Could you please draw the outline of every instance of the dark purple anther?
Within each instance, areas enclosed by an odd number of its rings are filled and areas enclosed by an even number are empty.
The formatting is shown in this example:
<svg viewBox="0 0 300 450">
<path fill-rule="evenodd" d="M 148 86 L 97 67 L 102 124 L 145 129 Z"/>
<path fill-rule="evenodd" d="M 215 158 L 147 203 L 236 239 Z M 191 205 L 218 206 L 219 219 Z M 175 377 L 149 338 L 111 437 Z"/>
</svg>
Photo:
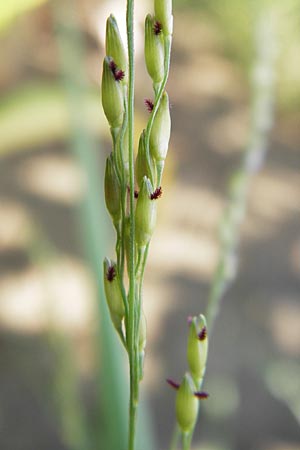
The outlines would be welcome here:
<svg viewBox="0 0 300 450">
<path fill-rule="evenodd" d="M 168 384 L 172 387 L 177 390 L 178 388 L 179 390 L 180 385 L 171 379 L 168 379 L 166 380 Z"/>
<path fill-rule="evenodd" d="M 208 393 L 203 391 L 198 391 L 200 392 L 195 392 L 194 395 L 196 397 L 199 399 L 206 399 L 210 396 L 209 395 Z"/>
<path fill-rule="evenodd" d="M 106 276 L 107 280 L 110 282 L 112 282 L 116 276 L 116 271 L 115 266 L 110 266 L 107 271 Z"/>
<path fill-rule="evenodd" d="M 154 105 L 153 101 L 150 99 L 145 99 L 144 102 L 147 108 L 147 109 L 149 112 L 150 114 L 153 111 Z"/>
<path fill-rule="evenodd" d="M 159 187 L 150 195 L 150 199 L 153 200 L 155 200 L 161 197 L 162 195 L 162 188 L 161 186 Z"/>
<path fill-rule="evenodd" d="M 123 79 L 125 75 L 124 71 L 123 71 L 120 69 L 118 69 L 116 64 L 112 59 L 109 64 L 109 66 L 112 72 L 115 79 L 115 80 L 119 82 L 119 81 L 123 80 Z"/>
<path fill-rule="evenodd" d="M 207 328 L 204 326 L 200 332 L 199 331 L 198 337 L 200 341 L 202 341 L 206 339 L 207 337 Z"/>
<path fill-rule="evenodd" d="M 156 21 L 155 22 L 153 28 L 154 33 L 155 35 L 159 35 L 160 34 L 162 30 L 162 26 L 160 22 Z"/>
</svg>

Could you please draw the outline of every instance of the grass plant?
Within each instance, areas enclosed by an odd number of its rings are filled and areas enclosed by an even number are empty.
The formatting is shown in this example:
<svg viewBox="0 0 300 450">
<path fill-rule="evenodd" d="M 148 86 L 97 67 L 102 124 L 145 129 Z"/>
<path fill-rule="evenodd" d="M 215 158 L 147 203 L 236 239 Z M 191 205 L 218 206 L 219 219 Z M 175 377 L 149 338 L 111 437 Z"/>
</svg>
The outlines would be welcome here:
<svg viewBox="0 0 300 450">
<path fill-rule="evenodd" d="M 149 245 L 156 221 L 156 201 L 162 195 L 161 181 L 170 135 L 169 101 L 165 89 L 169 71 L 172 34 L 172 6 L 170 0 L 155 1 L 155 17 L 147 15 L 145 25 L 145 59 L 148 72 L 153 81 L 154 101 L 146 100 L 151 116 L 140 138 L 137 160 L 135 165 L 133 144 L 134 122 L 134 47 L 133 22 L 134 2 L 129 0 L 127 4 L 127 28 L 128 64 L 115 19 L 111 15 L 107 22 L 106 45 L 107 54 L 104 60 L 102 84 L 102 100 L 104 111 L 110 125 L 113 143 L 113 151 L 107 160 L 105 184 L 107 209 L 110 213 L 117 234 L 116 251 L 117 259 L 116 263 L 106 259 L 104 266 L 104 281 L 106 288 L 106 297 L 113 323 L 128 354 L 130 371 L 129 432 L 128 450 L 135 449 L 136 417 L 139 398 L 139 384 L 143 375 L 143 362 L 146 339 L 146 328 L 142 307 L 142 286 Z M 272 122 L 272 95 L 274 54 L 272 25 L 267 20 L 268 14 L 264 11 L 257 20 L 256 41 L 257 58 L 254 65 L 253 82 L 253 106 L 252 125 L 249 143 L 242 157 L 241 166 L 230 181 L 229 200 L 221 225 L 221 251 L 208 302 L 207 315 L 209 326 L 213 325 L 226 288 L 235 275 L 235 265 L 239 226 L 243 218 L 246 201 L 247 188 L 251 177 L 261 166 L 266 146 L 267 135 Z M 207 324 L 204 316 L 191 318 L 187 352 L 189 371 L 185 374 L 181 383 L 168 380 L 169 384 L 177 390 L 176 401 L 177 426 L 170 448 L 175 449 L 181 435 L 183 450 L 189 450 L 199 410 L 199 399 L 207 398 L 208 394 L 201 390 L 207 359 Z M 127 268 L 129 283 L 126 288 L 125 267 Z"/>
<path fill-rule="evenodd" d="M 106 38 L 106 56 L 103 64 L 102 87 L 102 102 L 104 111 L 110 126 L 113 144 L 113 151 L 107 160 L 105 176 L 105 194 L 106 204 L 116 231 L 116 262 L 106 258 L 104 264 L 104 281 L 107 302 L 112 321 L 128 354 L 130 379 L 128 450 L 133 450 L 135 446 L 137 411 L 139 400 L 139 384 L 143 376 L 144 351 L 146 343 L 146 323 L 142 306 L 142 292 L 143 280 L 150 240 L 155 227 L 157 202 L 162 193 L 161 183 L 164 164 L 167 152 L 170 135 L 170 119 L 168 95 L 165 90 L 169 72 L 172 34 L 172 6 L 170 1 L 154 1 L 155 17 L 147 16 L 145 26 L 145 58 L 148 72 L 153 82 L 154 100 L 147 101 L 150 117 L 146 127 L 141 134 L 136 164 L 133 144 L 134 128 L 134 80 L 135 76 L 134 57 L 134 36 L 133 31 L 134 1 L 128 0 L 126 17 L 128 53 L 126 55 L 116 20 L 112 15 L 107 19 Z"/>
</svg>

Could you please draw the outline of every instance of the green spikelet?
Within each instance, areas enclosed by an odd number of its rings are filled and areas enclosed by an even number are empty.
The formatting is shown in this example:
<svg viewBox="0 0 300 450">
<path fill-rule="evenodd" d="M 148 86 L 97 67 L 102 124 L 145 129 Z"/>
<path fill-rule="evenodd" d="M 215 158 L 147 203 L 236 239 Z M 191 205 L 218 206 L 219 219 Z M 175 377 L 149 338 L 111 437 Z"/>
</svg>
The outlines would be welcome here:
<svg viewBox="0 0 300 450">
<path fill-rule="evenodd" d="M 196 398 L 194 394 L 196 390 L 195 386 L 190 374 L 186 373 L 183 379 L 181 384 L 178 389 L 176 397 L 176 416 L 178 424 L 180 428 L 183 433 L 189 433 L 193 428 L 195 424 L 197 417 L 199 405 L 198 399 Z"/>
<path fill-rule="evenodd" d="M 208 348 L 208 344 L 207 327 L 205 318 L 202 314 L 198 317 L 193 317 L 190 325 L 187 348 L 187 356 L 189 368 L 195 383 L 198 388 L 202 380 L 205 373 L 207 357 Z"/>
<path fill-rule="evenodd" d="M 108 18 L 106 24 L 106 55 L 112 58 L 116 64 L 118 68 L 124 71 L 124 75 L 123 82 L 127 82 L 128 77 L 128 73 L 127 56 L 125 50 L 119 30 L 115 17 L 111 14 Z"/>
<path fill-rule="evenodd" d="M 172 5 L 172 0 L 155 0 L 154 4 L 155 16 L 156 20 L 162 25 L 162 29 L 164 36 L 171 35 L 173 31 L 173 26 Z"/>
<path fill-rule="evenodd" d="M 105 196 L 106 206 L 112 218 L 114 224 L 117 228 L 121 218 L 121 199 L 120 186 L 115 169 L 113 153 L 112 152 L 106 161 L 105 178 Z"/>
<path fill-rule="evenodd" d="M 166 157 L 168 149 L 171 130 L 171 121 L 169 107 L 169 101 L 168 94 L 165 92 L 163 95 L 156 115 L 154 121 L 150 136 L 150 151 L 153 158 L 158 162 L 164 161 Z"/>
<path fill-rule="evenodd" d="M 136 242 L 138 248 L 142 248 L 146 246 L 149 242 L 153 233 L 155 227 L 156 221 L 156 201 L 150 198 L 153 192 L 153 188 L 150 180 L 146 177 L 144 177 L 139 194 L 136 207 L 135 216 Z"/>
<path fill-rule="evenodd" d="M 140 189 L 145 175 L 150 180 L 153 186 L 156 184 L 155 175 L 155 168 L 151 154 L 149 160 L 147 157 L 145 142 L 145 129 L 141 134 L 139 142 L 138 151 L 135 168 L 136 172 L 136 179 Z"/>
<path fill-rule="evenodd" d="M 104 285 L 107 303 L 112 321 L 114 326 L 118 332 L 123 337 L 122 328 L 122 321 L 125 314 L 125 310 L 122 297 L 118 276 L 116 264 L 112 261 L 107 258 L 106 257 L 103 264 L 104 280 Z"/>
<path fill-rule="evenodd" d="M 102 85 L 102 103 L 104 112 L 109 123 L 112 129 L 120 128 L 122 124 L 124 113 L 124 96 L 122 87 L 119 81 L 115 79 L 115 77 L 112 69 L 114 62 L 111 57 L 105 57 L 103 62 Z"/>
<path fill-rule="evenodd" d="M 154 83 L 159 83 L 162 81 L 164 74 L 164 49 L 162 35 L 160 34 L 155 34 L 154 29 L 155 20 L 149 13 L 145 20 L 145 59 L 147 70 Z"/>
</svg>

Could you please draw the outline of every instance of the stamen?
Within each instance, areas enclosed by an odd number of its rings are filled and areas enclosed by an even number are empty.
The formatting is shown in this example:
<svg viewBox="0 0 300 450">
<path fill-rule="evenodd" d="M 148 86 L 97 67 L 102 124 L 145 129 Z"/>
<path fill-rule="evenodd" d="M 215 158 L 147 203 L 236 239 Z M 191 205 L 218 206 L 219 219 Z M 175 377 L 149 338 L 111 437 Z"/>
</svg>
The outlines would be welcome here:
<svg viewBox="0 0 300 450">
<path fill-rule="evenodd" d="M 204 326 L 200 332 L 199 331 L 198 337 L 200 341 L 202 341 L 206 339 L 207 337 L 207 328 Z"/>
<path fill-rule="evenodd" d="M 150 195 L 150 199 L 153 200 L 155 200 L 161 197 L 162 195 L 162 188 L 161 186 L 159 187 Z"/>
<path fill-rule="evenodd" d="M 168 379 L 166 380 L 168 384 L 172 387 L 177 390 L 178 388 L 179 390 L 180 385 L 171 379 Z"/>
<path fill-rule="evenodd" d="M 159 35 L 161 33 L 162 29 L 162 24 L 160 22 L 156 21 L 155 22 L 153 28 L 153 30 L 155 35 Z"/>
<path fill-rule="evenodd" d="M 112 72 L 115 79 L 115 80 L 119 82 L 119 81 L 123 80 L 123 79 L 125 75 L 124 71 L 120 69 L 118 69 L 116 64 L 112 59 L 109 64 L 109 66 Z"/>
<path fill-rule="evenodd" d="M 154 105 L 153 101 L 150 99 L 145 99 L 144 101 L 148 111 L 149 111 L 150 114 L 153 111 Z"/>
<path fill-rule="evenodd" d="M 203 391 L 198 391 L 200 392 L 195 392 L 194 395 L 196 397 L 199 399 L 206 399 L 210 396 L 209 395 L 208 393 Z"/>
<path fill-rule="evenodd" d="M 106 276 L 107 280 L 110 282 L 112 282 L 116 276 L 116 271 L 115 266 L 110 266 L 107 271 Z"/>
</svg>

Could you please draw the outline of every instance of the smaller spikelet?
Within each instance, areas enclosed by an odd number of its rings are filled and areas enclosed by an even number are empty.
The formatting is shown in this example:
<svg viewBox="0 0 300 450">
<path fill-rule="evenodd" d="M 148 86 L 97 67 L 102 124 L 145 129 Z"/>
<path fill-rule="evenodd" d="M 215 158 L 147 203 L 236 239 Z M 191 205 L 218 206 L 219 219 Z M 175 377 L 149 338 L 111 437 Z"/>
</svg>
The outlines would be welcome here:
<svg viewBox="0 0 300 450">
<path fill-rule="evenodd" d="M 124 97 L 123 88 L 115 77 L 115 73 L 116 69 L 115 62 L 109 57 L 105 57 L 103 62 L 102 85 L 102 103 L 104 112 L 109 123 L 111 128 L 115 129 L 121 127 L 125 110 L 124 105 Z"/>
<path fill-rule="evenodd" d="M 117 176 L 115 168 L 114 158 L 114 154 L 112 152 L 108 158 L 107 157 L 106 163 L 104 185 L 106 206 L 111 216 L 116 227 L 121 219 L 121 196 L 120 185 Z"/>
<path fill-rule="evenodd" d="M 122 332 L 122 321 L 125 315 L 125 311 L 116 267 L 116 263 L 112 261 L 107 258 L 105 258 L 103 265 L 103 271 L 104 285 L 107 303 L 112 321 L 114 326 L 120 335 Z"/>
<path fill-rule="evenodd" d="M 155 14 L 155 18 L 160 24 L 162 28 L 162 31 L 165 36 L 172 35 L 173 29 L 172 3 L 172 0 L 155 0 L 154 5 Z"/>
<path fill-rule="evenodd" d="M 197 386 L 200 385 L 202 380 L 205 373 L 207 357 L 208 347 L 208 342 L 206 321 L 204 315 L 200 315 L 192 318 L 189 327 L 189 332 L 187 350 L 187 358 L 190 371 Z"/>
<path fill-rule="evenodd" d="M 164 74 L 164 48 L 161 34 L 156 34 L 155 29 L 155 22 L 153 17 L 149 13 L 145 20 L 145 47 L 144 51 L 145 55 L 145 59 L 147 70 L 154 83 L 159 83 L 162 81 Z"/>
<path fill-rule="evenodd" d="M 128 65 L 127 62 L 127 57 L 126 53 L 116 20 L 114 16 L 110 15 L 107 20 L 106 25 L 106 55 L 112 58 L 118 71 L 115 74 L 117 81 L 123 80 L 127 83 L 127 77 L 125 77 L 127 70 Z"/>
<path fill-rule="evenodd" d="M 186 373 L 177 391 L 176 398 L 176 414 L 177 422 L 180 428 L 183 433 L 189 433 L 193 428 L 195 424 L 197 417 L 199 405 L 198 399 L 194 394 L 196 390 L 193 380 L 189 373 Z"/>
<path fill-rule="evenodd" d="M 149 179 L 145 176 L 142 182 L 141 187 L 137 201 L 135 216 L 136 242 L 138 248 L 142 248 L 146 246 L 149 242 L 153 234 L 156 223 L 156 202 L 153 202 L 150 197 L 153 190 L 152 184 Z"/>
</svg>

